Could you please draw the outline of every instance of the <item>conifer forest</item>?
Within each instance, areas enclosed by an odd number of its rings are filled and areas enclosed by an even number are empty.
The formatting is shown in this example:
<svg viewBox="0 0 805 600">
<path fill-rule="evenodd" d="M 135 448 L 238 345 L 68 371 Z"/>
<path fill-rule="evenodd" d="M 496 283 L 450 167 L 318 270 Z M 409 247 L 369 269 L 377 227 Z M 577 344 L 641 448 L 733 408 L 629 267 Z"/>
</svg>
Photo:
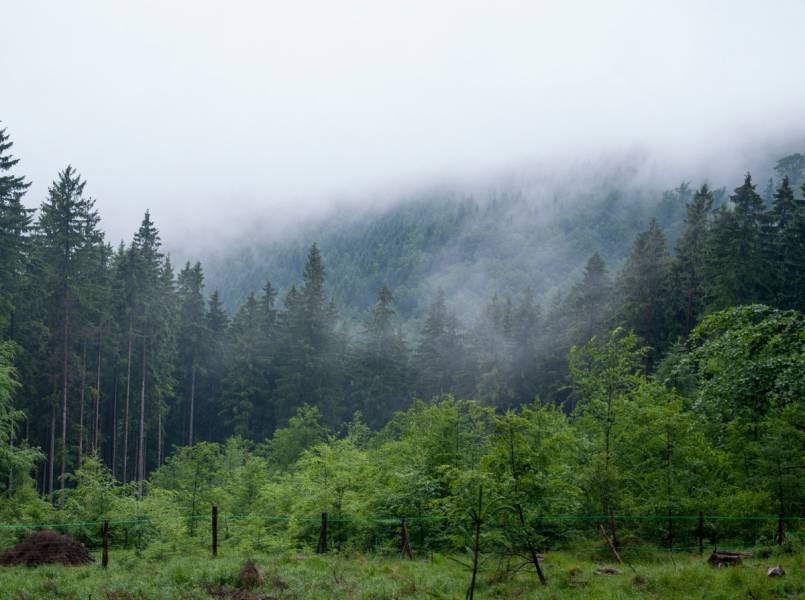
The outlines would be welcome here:
<svg viewBox="0 0 805 600">
<path fill-rule="evenodd" d="M 66 145 L 61 128 L 34 128 L 21 103 L 10 103 L 0 123 L 0 598 L 208 599 L 401 598 L 805 598 L 805 138 L 788 121 L 786 135 L 759 131 L 690 137 L 656 164 L 644 148 L 575 163 L 560 157 L 581 132 L 595 152 L 606 147 L 586 121 L 559 120 L 562 136 L 540 120 L 554 158 L 533 168 L 496 155 L 516 171 L 489 170 L 480 180 L 420 175 L 423 185 L 400 185 L 325 202 L 315 183 L 408 161 L 382 181 L 406 181 L 452 151 L 466 173 L 520 137 L 502 124 L 537 88 L 505 86 L 523 66 L 502 31 L 522 35 L 515 18 L 493 36 L 509 63 L 467 54 L 495 90 L 467 87 L 465 112 L 490 128 L 478 158 L 422 113 L 420 125 L 433 127 L 433 146 L 407 155 L 408 116 L 424 98 L 383 96 L 380 83 L 411 76 L 441 102 L 455 81 L 475 81 L 467 65 L 451 56 L 455 80 L 407 46 L 371 75 L 326 69 L 327 52 L 314 41 L 297 55 L 257 35 L 258 23 L 233 25 L 205 4 L 194 17 L 230 47 L 197 62 L 181 48 L 157 51 L 147 43 L 100 78 L 119 91 L 128 113 L 78 107 L 61 115 L 97 127 Z M 634 131 L 690 127 L 689 115 L 647 120 L 637 99 L 600 84 L 600 110 L 634 119 Z M 573 68 L 594 79 L 595 59 L 566 52 L 567 72 L 545 75 L 564 106 L 540 96 L 548 115 L 572 114 Z M 348 126 L 361 145 L 362 169 L 350 168 L 352 141 L 311 157 L 309 175 L 299 166 L 317 128 L 343 132 Z M 227 128 L 165 124 L 184 110 L 218 116 L 238 92 L 254 121 L 228 113 Z M 156 84 L 139 64 L 180 79 L 188 89 L 166 78 L 159 107 L 119 82 L 117 68 Z M 206 53 L 213 43 L 192 37 L 185 22 L 146 24 L 132 7 L 133 22 L 157 44 L 175 26 L 178 40 Z M 309 187 L 313 205 L 291 192 L 251 189 L 250 169 Z M 102 38 L 118 53 L 113 33 L 129 40 L 125 22 L 97 6 L 84 17 L 117 25 Z M 374 65 L 368 49 L 343 39 L 331 52 L 352 55 L 357 72 Z M 271 65 L 264 78 L 291 86 L 269 93 L 244 76 L 247 66 Z M 288 105 L 270 133 L 251 98 Z M 718 121 L 700 93 L 672 91 L 666 81 L 661 90 Z M 150 141 L 155 168 L 143 170 L 142 135 L 163 126 L 165 139 Z M 625 71 L 629 82 L 678 80 L 669 65 L 662 73 Z M 701 81 L 693 58 L 716 51 L 697 42 L 691 57 L 677 48 L 692 78 Z M 233 87 L 187 98 L 199 78 Z M 439 61 L 452 43 L 418 31 Z M 310 77 L 321 87 L 320 106 L 296 88 Z M 363 15 L 402 45 L 396 25 Z M 726 65 L 717 98 L 738 87 Z M 246 50 L 271 47 L 285 58 L 254 58 Z M 770 31 L 736 16 L 736 28 L 751 27 L 766 40 Z M 712 35 L 722 41 L 731 19 L 723 14 Z M 617 52 L 618 66 L 649 64 Z M 359 96 L 384 98 L 389 115 Z M 246 150 L 274 160 L 255 168 Z M 606 137 L 631 121 L 600 125 Z M 571 14 L 550 14 L 569 32 Z M 719 159 L 705 160 L 705 144 L 719 149 Z M 370 34 L 332 14 L 339 27 Z M 130 134 L 109 124 L 131 118 Z M 193 200 L 181 195 L 183 181 L 192 182 Z M 454 44 L 474 49 L 462 31 Z M 0 66 L 11 57 L 0 39 Z M 371 145 L 375 130 L 390 146 Z M 620 28 L 601 12 L 602 28 Z M 231 195 L 215 185 L 226 174 Z M 121 178 L 119 200 L 109 182 Z"/>
</svg>

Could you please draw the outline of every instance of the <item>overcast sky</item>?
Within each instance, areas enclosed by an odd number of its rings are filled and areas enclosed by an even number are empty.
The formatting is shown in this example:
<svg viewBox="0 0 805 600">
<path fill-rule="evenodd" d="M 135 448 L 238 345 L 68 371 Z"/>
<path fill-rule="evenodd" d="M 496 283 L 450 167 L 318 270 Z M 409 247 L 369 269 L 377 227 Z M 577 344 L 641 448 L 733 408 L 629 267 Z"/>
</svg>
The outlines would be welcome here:
<svg viewBox="0 0 805 600">
<path fill-rule="evenodd" d="M 805 131 L 805 0 L 542 1 L 336 0 L 320 1 L 63 1 L 3 0 L 0 12 L 0 119 L 11 134 L 22 172 L 34 182 L 27 201 L 38 206 L 56 172 L 70 162 L 86 177 L 112 241 L 130 236 L 144 209 L 150 206 L 164 237 L 204 236 L 220 225 L 232 230 L 249 214 L 283 219 L 341 196 L 353 196 L 448 176 L 476 175 L 539 159 L 602 153 L 635 147 L 647 148 L 669 162 L 709 160 L 747 145 Z"/>
</svg>

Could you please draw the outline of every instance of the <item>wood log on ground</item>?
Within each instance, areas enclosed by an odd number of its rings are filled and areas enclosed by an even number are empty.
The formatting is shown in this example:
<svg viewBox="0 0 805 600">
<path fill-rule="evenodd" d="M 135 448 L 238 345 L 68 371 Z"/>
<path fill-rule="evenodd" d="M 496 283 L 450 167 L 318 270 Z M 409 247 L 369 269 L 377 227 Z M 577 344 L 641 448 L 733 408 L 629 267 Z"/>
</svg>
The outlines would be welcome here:
<svg viewBox="0 0 805 600">
<path fill-rule="evenodd" d="M 742 559 L 753 556 L 748 552 L 733 552 L 718 550 L 714 550 L 708 559 L 708 563 L 716 567 L 733 566 L 742 564 Z"/>
</svg>

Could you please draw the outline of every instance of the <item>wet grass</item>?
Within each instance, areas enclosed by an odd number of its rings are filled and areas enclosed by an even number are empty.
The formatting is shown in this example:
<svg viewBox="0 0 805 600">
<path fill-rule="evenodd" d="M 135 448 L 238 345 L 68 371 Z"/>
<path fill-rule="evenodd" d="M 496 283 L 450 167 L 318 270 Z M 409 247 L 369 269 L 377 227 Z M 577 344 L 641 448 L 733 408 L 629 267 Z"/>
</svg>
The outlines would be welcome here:
<svg viewBox="0 0 805 600">
<path fill-rule="evenodd" d="M 632 563 L 637 574 L 625 566 L 609 564 L 621 572 L 612 576 L 594 573 L 603 564 L 593 561 L 589 555 L 560 552 L 548 554 L 543 564 L 549 586 L 542 588 L 528 567 L 513 575 L 502 561 L 486 560 L 475 598 L 560 599 L 617 599 L 640 598 L 675 599 L 706 598 L 710 600 L 805 598 L 805 554 L 784 555 L 777 558 L 750 558 L 740 567 L 716 569 L 707 565 L 705 559 L 693 554 L 647 556 Z M 105 571 L 98 565 L 76 567 L 0 568 L 0 598 L 8 600 L 71 599 L 79 600 L 210 600 L 209 589 L 237 590 L 237 574 L 246 557 L 224 555 L 212 560 L 205 554 L 177 551 L 143 553 L 112 551 L 110 567 Z M 453 559 L 437 554 L 421 560 L 403 561 L 397 558 L 333 553 L 325 556 L 291 551 L 252 555 L 265 577 L 264 585 L 256 592 L 267 598 L 290 599 L 464 599 L 469 573 Z M 787 572 L 783 578 L 767 578 L 765 569 L 780 562 Z"/>
</svg>

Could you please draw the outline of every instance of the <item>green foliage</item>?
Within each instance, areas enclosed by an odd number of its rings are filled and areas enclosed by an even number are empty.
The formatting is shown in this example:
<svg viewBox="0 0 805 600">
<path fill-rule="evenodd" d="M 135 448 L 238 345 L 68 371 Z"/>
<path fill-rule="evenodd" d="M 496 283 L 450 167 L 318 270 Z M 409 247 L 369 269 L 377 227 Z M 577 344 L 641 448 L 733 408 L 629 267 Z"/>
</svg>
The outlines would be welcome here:
<svg viewBox="0 0 805 600">
<path fill-rule="evenodd" d="M 13 364 L 13 345 L 7 342 L 0 342 L 0 473 L 4 474 L 3 481 L 4 496 L 10 498 L 14 496 L 16 488 L 25 485 L 27 490 L 31 484 L 30 475 L 34 465 L 41 457 L 41 453 L 37 449 L 31 448 L 24 442 L 14 441 L 19 439 L 19 425 L 24 417 L 24 412 L 16 409 L 14 405 L 14 397 L 20 386 L 17 372 Z"/>
<path fill-rule="evenodd" d="M 289 419 L 287 427 L 277 429 L 271 439 L 264 444 L 266 454 L 270 464 L 281 470 L 287 470 L 293 466 L 305 450 L 327 439 L 327 430 L 321 423 L 321 411 L 317 408 L 308 405 L 304 405 L 297 410 L 297 414 Z"/>
<path fill-rule="evenodd" d="M 781 513 L 802 503 L 805 497 L 801 474 L 804 468 L 805 442 L 802 433 L 805 421 L 805 324 L 802 315 L 793 311 L 781 311 L 758 304 L 728 310 L 708 316 L 694 331 L 691 338 L 692 349 L 688 360 L 699 378 L 694 403 L 695 410 L 705 417 L 710 438 L 732 455 L 740 458 L 740 466 L 731 473 L 738 486 L 765 490 Z"/>
<path fill-rule="evenodd" d="M 0 134 L 0 420 L 0 516 L 10 521 L 72 521 L 80 538 L 97 544 L 100 517 L 126 522 L 116 539 L 154 557 L 204 539 L 211 506 L 219 505 L 225 536 L 245 551 L 308 546 L 316 539 L 320 512 L 329 512 L 331 544 L 343 550 L 399 551 L 398 520 L 407 518 L 416 551 L 470 552 L 475 575 L 485 548 L 526 559 L 532 552 L 598 534 L 587 524 L 551 518 L 566 513 L 607 520 L 615 543 L 617 528 L 671 545 L 680 533 L 673 516 L 694 513 L 797 513 L 805 503 L 805 378 L 805 286 L 805 209 L 797 188 L 802 176 L 801 155 L 782 158 L 764 203 L 749 175 L 727 200 L 725 190 L 687 184 L 648 199 L 617 177 L 571 204 L 560 193 L 550 205 L 521 194 L 415 201 L 284 242 L 233 289 L 205 296 L 208 277 L 199 262 L 188 262 L 176 275 L 148 211 L 132 239 L 114 251 L 103 241 L 97 210 L 72 166 L 59 173 L 35 221 L 20 201 L 29 184 L 10 170 L 17 165 L 4 130 Z M 719 531 L 747 544 L 769 534 L 758 524 Z M 619 512 L 663 519 L 617 525 Z M 245 298 L 230 320 L 221 298 Z M 188 581 L 184 567 L 177 567 L 176 580 Z M 260 284 L 246 290 L 258 271 Z"/>
<path fill-rule="evenodd" d="M 223 459 L 220 446 L 214 443 L 200 442 L 194 445 L 182 447 L 169 457 L 165 464 L 152 474 L 152 479 L 154 484 L 172 493 L 174 503 L 188 519 L 188 525 L 192 535 L 198 516 L 209 514 L 216 497 L 217 488 L 225 472 L 226 465 Z"/>
</svg>

